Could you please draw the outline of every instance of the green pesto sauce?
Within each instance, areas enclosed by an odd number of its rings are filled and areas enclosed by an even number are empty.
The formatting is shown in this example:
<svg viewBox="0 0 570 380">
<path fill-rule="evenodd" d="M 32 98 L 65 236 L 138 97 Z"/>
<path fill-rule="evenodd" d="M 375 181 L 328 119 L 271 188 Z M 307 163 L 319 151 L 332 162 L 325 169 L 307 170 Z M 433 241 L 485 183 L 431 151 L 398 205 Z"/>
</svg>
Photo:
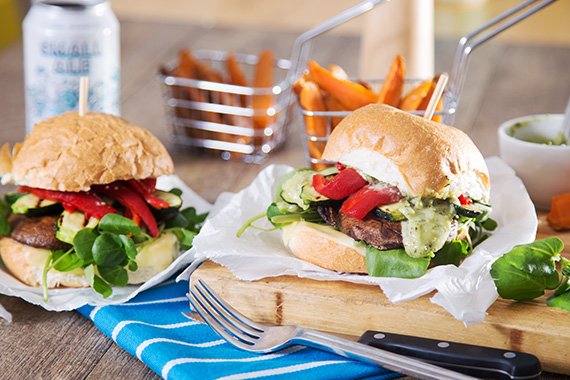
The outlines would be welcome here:
<svg viewBox="0 0 570 380">
<path fill-rule="evenodd" d="M 541 135 L 532 133 L 521 133 L 521 129 L 533 122 L 533 121 L 531 120 L 524 122 L 519 122 L 515 124 L 508 128 L 508 134 L 513 137 L 520 140 L 532 143 L 542 144 L 549 145 L 557 145 L 555 146 L 564 145 L 567 143 L 564 137 L 562 132 L 558 133 L 554 138 L 550 138 L 546 136 Z"/>
<path fill-rule="evenodd" d="M 402 222 L 402 236 L 406 253 L 411 257 L 418 258 L 431 256 L 444 245 L 451 231 L 453 215 L 454 215 L 453 206 L 448 202 L 442 201 L 424 200 L 416 199 L 411 202 L 411 206 L 401 210 L 408 220 Z"/>
</svg>

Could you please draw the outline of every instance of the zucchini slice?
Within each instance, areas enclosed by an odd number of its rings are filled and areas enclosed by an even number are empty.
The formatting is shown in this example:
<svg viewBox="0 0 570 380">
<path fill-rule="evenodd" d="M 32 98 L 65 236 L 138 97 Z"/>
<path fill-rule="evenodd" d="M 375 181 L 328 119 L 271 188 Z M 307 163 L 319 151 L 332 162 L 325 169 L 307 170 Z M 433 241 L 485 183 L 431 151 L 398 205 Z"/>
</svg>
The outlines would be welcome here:
<svg viewBox="0 0 570 380">
<path fill-rule="evenodd" d="M 176 194 L 173 193 L 160 190 L 155 190 L 153 194 L 153 196 L 165 201 L 169 204 L 169 208 L 174 208 L 179 209 L 182 205 L 182 198 Z"/>
<path fill-rule="evenodd" d="M 379 217 L 391 221 L 402 221 L 406 219 L 405 215 L 401 212 L 401 209 L 408 206 L 407 202 L 404 200 L 394 203 L 381 206 L 374 209 L 374 214 Z"/>
<path fill-rule="evenodd" d="M 63 208 L 61 204 L 57 202 L 48 200 L 40 200 L 40 198 L 32 194 L 26 194 L 18 198 L 17 198 L 11 206 L 12 212 L 15 214 L 23 214 L 31 216 L 36 216 L 48 214 L 53 213 L 59 213 Z"/>
<path fill-rule="evenodd" d="M 454 204 L 455 212 L 456 210 L 457 215 L 466 217 L 471 218 L 479 218 L 487 214 L 491 211 L 491 206 L 478 202 L 474 202 L 470 205 L 460 205 Z"/>
<path fill-rule="evenodd" d="M 73 212 L 63 211 L 56 224 L 56 238 L 61 241 L 71 244 L 73 244 L 73 240 L 78 231 L 85 228 L 95 228 L 99 222 L 97 218 L 92 217 L 87 220 L 82 212 Z"/>
<path fill-rule="evenodd" d="M 156 190 L 153 193 L 154 196 L 161 199 L 165 201 L 169 204 L 169 207 L 161 209 L 158 209 L 151 207 L 151 210 L 157 221 L 163 221 L 175 217 L 178 211 L 181 207 L 183 202 L 181 197 L 174 193 L 160 190 Z"/>
</svg>

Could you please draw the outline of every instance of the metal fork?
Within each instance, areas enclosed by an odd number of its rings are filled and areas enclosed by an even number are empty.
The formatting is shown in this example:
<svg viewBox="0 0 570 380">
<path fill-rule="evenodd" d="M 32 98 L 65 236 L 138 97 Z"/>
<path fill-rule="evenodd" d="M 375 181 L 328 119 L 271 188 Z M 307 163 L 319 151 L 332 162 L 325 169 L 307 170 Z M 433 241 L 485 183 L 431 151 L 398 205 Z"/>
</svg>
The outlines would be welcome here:
<svg viewBox="0 0 570 380">
<path fill-rule="evenodd" d="M 254 322 L 236 310 L 214 293 L 201 279 L 191 286 L 187 295 L 194 309 L 210 327 L 231 344 L 246 351 L 258 353 L 272 353 L 296 344 L 313 347 L 321 350 L 331 352 L 348 358 L 379 365 L 387 369 L 418 378 L 423 379 L 448 379 L 458 380 L 475 378 L 449 370 L 401 355 L 347 340 L 328 334 L 291 325 L 283 326 L 271 326 Z"/>
</svg>

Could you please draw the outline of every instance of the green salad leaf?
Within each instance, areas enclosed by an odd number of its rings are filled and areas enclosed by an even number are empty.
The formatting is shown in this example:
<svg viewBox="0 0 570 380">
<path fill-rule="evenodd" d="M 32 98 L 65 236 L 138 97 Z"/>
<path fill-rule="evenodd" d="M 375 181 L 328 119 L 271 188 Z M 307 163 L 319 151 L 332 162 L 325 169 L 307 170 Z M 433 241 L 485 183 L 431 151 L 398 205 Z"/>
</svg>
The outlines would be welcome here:
<svg viewBox="0 0 570 380">
<path fill-rule="evenodd" d="M 556 237 L 551 237 L 528 244 L 516 246 L 510 251 L 498 259 L 492 264 L 490 272 L 499 294 L 503 298 L 521 301 L 530 300 L 543 295 L 547 289 L 555 289 L 560 285 L 560 281 L 556 266 L 556 262 L 560 259 L 560 254 L 564 246 L 562 241 Z"/>
<path fill-rule="evenodd" d="M 454 240 L 450 242 L 446 242 L 442 248 L 436 252 L 434 257 L 432 258 L 431 262 L 433 266 L 452 264 L 452 265 L 459 266 L 462 260 L 468 255 L 469 251 L 469 246 L 467 242 L 463 240 Z"/>
<path fill-rule="evenodd" d="M 11 208 L 10 207 L 4 200 L 0 200 L 0 236 L 9 236 L 11 232 L 11 228 L 9 223 L 8 220 L 8 216 L 9 216 L 11 212 Z"/>
<path fill-rule="evenodd" d="M 97 269 L 99 269 L 99 275 L 107 282 L 112 285 L 119 286 L 126 286 L 128 282 L 128 272 L 120 265 L 116 266 L 101 266 Z"/>
<path fill-rule="evenodd" d="M 83 228 L 76 233 L 73 239 L 73 247 L 67 251 L 52 251 L 44 267 L 43 278 L 44 297 L 47 301 L 47 274 L 52 268 L 62 272 L 68 272 L 82 267 L 86 278 L 94 290 L 104 297 L 109 297 L 112 293 L 111 285 L 118 286 L 125 286 L 128 282 L 128 270 L 135 271 L 139 268 L 136 259 L 139 249 L 153 240 L 151 236 L 143 232 L 139 226 L 132 220 L 117 214 L 107 214 L 100 220 L 95 228 Z M 193 239 L 199 231 L 208 214 L 199 214 L 191 207 L 177 212 L 174 218 L 160 228 L 162 232 L 167 231 L 172 232 L 180 242 L 181 249 L 191 249 Z M 2 204 L 0 200 L 0 233 L 2 230 Z M 171 192 L 178 194 L 175 188 Z"/>
<path fill-rule="evenodd" d="M 65 272 L 71 271 L 82 267 L 84 264 L 83 260 L 76 254 L 72 252 L 72 250 L 66 252 L 60 250 L 52 252 L 52 267 L 58 271 Z"/>
<path fill-rule="evenodd" d="M 417 278 L 425 274 L 430 263 L 430 258 L 413 258 L 406 254 L 405 249 L 395 249 L 382 251 L 368 245 L 366 247 L 366 261 L 367 271 L 370 276 L 381 277 Z"/>
<path fill-rule="evenodd" d="M 77 232 L 73 240 L 73 245 L 75 249 L 76 254 L 88 265 L 93 263 L 93 258 L 92 249 L 95 241 L 98 235 L 93 229 L 89 228 L 85 228 Z"/>
<path fill-rule="evenodd" d="M 116 234 L 126 234 L 137 235 L 141 234 L 141 230 L 139 226 L 132 220 L 118 214 L 106 214 L 99 222 L 98 229 L 103 232 L 108 232 Z"/>
<path fill-rule="evenodd" d="M 126 265 L 128 259 L 121 240 L 117 235 L 108 232 L 104 232 L 96 238 L 93 247 L 93 259 L 98 266 L 109 267 L 123 264 Z"/>
</svg>

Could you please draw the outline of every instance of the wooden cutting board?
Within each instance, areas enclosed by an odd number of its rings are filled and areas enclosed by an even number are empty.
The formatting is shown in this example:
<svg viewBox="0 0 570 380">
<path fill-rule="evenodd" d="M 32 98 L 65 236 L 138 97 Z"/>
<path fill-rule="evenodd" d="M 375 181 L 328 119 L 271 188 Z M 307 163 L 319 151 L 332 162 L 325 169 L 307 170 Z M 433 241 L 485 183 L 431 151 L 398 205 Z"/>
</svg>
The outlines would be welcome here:
<svg viewBox="0 0 570 380">
<path fill-rule="evenodd" d="M 442 308 L 431 303 L 428 295 L 415 300 L 396 304 L 390 303 L 378 287 L 333 281 L 318 281 L 290 276 L 283 276 L 250 282 L 237 280 L 230 271 L 214 263 L 206 262 L 192 275 L 192 281 L 202 279 L 235 308 L 256 321 L 277 324 L 293 324 L 344 335 L 359 336 L 366 330 L 376 330 L 448 341 L 453 341 L 532 353 L 540 358 L 544 370 L 552 372 L 570 374 L 570 356 L 567 351 L 570 346 L 570 312 L 547 307 L 543 298 L 532 302 L 518 303 L 500 299 L 492 305 L 484 322 L 468 327 L 456 320 Z M 539 227 L 538 238 L 557 235 L 566 243 L 565 255 L 570 256 L 570 233 L 556 233 L 546 224 L 544 215 L 539 214 Z"/>
</svg>

